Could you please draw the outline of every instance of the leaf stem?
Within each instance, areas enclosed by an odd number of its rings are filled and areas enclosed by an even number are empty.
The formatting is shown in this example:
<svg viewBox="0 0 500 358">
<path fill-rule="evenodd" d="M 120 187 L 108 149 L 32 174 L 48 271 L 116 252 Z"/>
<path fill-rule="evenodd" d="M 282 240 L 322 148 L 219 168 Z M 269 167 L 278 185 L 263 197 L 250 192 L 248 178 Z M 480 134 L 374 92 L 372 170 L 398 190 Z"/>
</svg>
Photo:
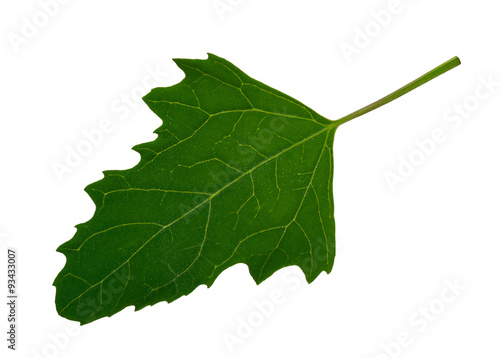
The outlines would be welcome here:
<svg viewBox="0 0 500 358">
<path fill-rule="evenodd" d="M 397 90 L 386 96 L 378 100 L 339 119 L 334 121 L 332 124 L 338 126 L 360 116 L 361 116 L 382 106 L 398 98 L 420 86 L 433 79 L 448 71 L 461 64 L 460 59 L 456 56 L 446 62 L 426 73 L 420 77 Z"/>
</svg>

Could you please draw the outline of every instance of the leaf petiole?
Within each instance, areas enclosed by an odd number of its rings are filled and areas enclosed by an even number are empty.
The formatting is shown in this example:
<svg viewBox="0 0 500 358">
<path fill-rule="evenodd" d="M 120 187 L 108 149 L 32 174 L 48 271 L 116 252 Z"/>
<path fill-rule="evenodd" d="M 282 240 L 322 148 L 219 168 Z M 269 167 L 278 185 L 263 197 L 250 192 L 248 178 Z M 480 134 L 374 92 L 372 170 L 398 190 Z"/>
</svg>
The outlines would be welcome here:
<svg viewBox="0 0 500 358">
<path fill-rule="evenodd" d="M 399 89 L 380 99 L 337 120 L 333 121 L 332 125 L 338 126 L 360 116 L 361 116 L 382 106 L 398 98 L 420 86 L 461 64 L 460 59 L 456 56 L 440 65 Z"/>
</svg>

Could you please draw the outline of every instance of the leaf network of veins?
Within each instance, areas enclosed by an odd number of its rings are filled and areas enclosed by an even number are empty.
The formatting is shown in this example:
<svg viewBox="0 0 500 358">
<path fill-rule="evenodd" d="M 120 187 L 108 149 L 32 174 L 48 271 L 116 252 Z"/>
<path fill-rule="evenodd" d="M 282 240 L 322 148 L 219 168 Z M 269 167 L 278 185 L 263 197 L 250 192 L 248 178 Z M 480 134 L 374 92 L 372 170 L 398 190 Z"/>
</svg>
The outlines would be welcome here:
<svg viewBox="0 0 500 358">
<path fill-rule="evenodd" d="M 334 120 L 328 124 L 324 124 L 315 120 L 309 108 L 298 101 L 293 101 L 252 83 L 246 83 L 241 80 L 240 76 L 222 62 L 215 61 L 228 69 L 239 79 L 241 86 L 237 87 L 218 78 L 204 72 L 197 68 L 183 64 L 183 66 L 188 67 L 201 73 L 203 75 L 195 81 L 207 76 L 221 82 L 220 86 L 226 85 L 237 89 L 247 101 L 251 108 L 238 110 L 222 111 L 215 113 L 210 113 L 200 107 L 200 102 L 193 88 L 185 82 L 187 78 L 173 86 L 188 86 L 193 93 L 198 103 L 198 107 L 184 103 L 165 100 L 157 101 L 148 100 L 152 102 L 163 102 L 192 108 L 200 111 L 207 115 L 207 119 L 190 135 L 183 139 L 179 139 L 175 134 L 169 131 L 177 140 L 176 143 L 158 152 L 145 148 L 140 148 L 156 153 L 153 157 L 139 168 L 132 168 L 140 171 L 153 162 L 161 154 L 192 138 L 200 130 L 215 116 L 227 113 L 243 113 L 233 127 L 233 131 L 245 112 L 259 112 L 265 114 L 310 121 L 320 125 L 320 129 L 316 132 L 281 151 L 271 156 L 267 157 L 254 149 L 258 154 L 264 158 L 261 162 L 244 172 L 237 169 L 217 158 L 210 159 L 219 161 L 230 168 L 239 172 L 240 175 L 213 193 L 155 189 L 132 188 L 125 178 L 118 174 L 107 174 L 121 176 L 130 188 L 103 193 L 102 209 L 106 195 L 118 191 L 137 190 L 171 192 L 207 195 L 207 198 L 179 217 L 166 225 L 150 222 L 143 222 L 120 224 L 92 234 L 79 245 L 77 249 L 63 248 L 69 251 L 79 251 L 89 239 L 104 232 L 125 226 L 134 225 L 154 225 L 161 228 L 146 241 L 124 262 L 100 281 L 92 284 L 81 278 L 89 287 L 78 296 L 69 302 L 61 311 L 62 312 L 91 289 L 102 283 L 122 267 L 130 262 L 130 260 L 158 235 L 183 218 L 208 203 L 209 207 L 206 223 L 204 237 L 197 255 L 191 264 L 184 270 L 167 283 L 155 288 L 150 287 L 150 291 L 146 297 L 153 292 L 174 282 L 179 277 L 186 273 L 199 258 L 206 240 L 210 220 L 212 199 L 229 187 L 246 176 L 252 174 L 254 170 L 270 162 L 286 152 L 322 134 L 325 134 L 325 141 L 301 201 L 294 217 L 287 225 L 268 228 L 252 234 L 240 240 L 230 257 L 215 266 L 214 270 L 229 260 L 236 252 L 241 244 L 248 239 L 262 232 L 281 229 L 282 233 L 275 248 L 268 254 L 264 265 L 262 265 L 258 279 L 260 279 L 262 273 L 274 251 L 277 250 L 289 226 L 295 222 L 306 238 L 310 247 L 311 271 L 313 267 L 312 245 L 303 228 L 296 220 L 306 196 L 312 186 L 318 204 L 318 199 L 312 184 L 316 171 L 325 150 L 329 149 L 327 140 L 331 131 L 337 129 L 337 124 Z M 262 110 L 255 107 L 241 89 L 246 85 L 253 86 L 260 90 L 299 106 L 310 114 L 310 118 Z M 327 263 L 329 260 L 328 245 L 326 245 L 327 250 L 326 255 Z M 75 275 L 68 273 L 67 275 Z"/>
</svg>

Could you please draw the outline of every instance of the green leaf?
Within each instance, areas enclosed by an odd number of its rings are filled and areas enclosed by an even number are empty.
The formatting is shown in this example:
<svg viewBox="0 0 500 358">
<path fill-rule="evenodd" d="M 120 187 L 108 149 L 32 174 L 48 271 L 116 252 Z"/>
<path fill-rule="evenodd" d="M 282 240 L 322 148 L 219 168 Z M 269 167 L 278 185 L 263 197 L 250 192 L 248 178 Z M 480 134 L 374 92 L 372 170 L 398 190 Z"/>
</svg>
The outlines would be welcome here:
<svg viewBox="0 0 500 358">
<path fill-rule="evenodd" d="M 335 232 L 332 182 L 333 174 L 333 138 L 339 125 L 386 103 L 457 65 L 457 57 L 382 100 L 335 121 L 328 120 L 296 100 L 251 78 L 226 60 L 210 54 L 207 60 L 174 59 L 186 76 L 181 82 L 171 87 L 153 89 L 143 100 L 164 122 L 155 132 L 158 136 L 155 141 L 133 147 L 141 156 L 140 162 L 130 170 L 104 171 L 104 178 L 85 189 L 96 205 L 96 212 L 88 222 L 78 225 L 76 235 L 57 249 L 67 257 L 66 264 L 55 280 L 57 310 L 60 315 L 83 324 L 114 314 L 133 304 L 136 310 L 163 301 L 171 302 L 204 284 L 210 287 L 221 272 L 237 263 L 245 263 L 257 285 L 285 266 L 296 265 L 302 269 L 308 282 L 312 282 L 322 271 L 331 272 L 335 255 Z"/>
</svg>

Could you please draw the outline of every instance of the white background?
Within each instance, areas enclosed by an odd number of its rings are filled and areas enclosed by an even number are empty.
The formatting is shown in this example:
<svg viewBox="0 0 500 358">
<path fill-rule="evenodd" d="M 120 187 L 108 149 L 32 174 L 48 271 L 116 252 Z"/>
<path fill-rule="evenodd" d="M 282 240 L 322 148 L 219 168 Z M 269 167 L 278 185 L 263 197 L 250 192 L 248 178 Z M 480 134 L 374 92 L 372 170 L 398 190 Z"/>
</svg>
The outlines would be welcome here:
<svg viewBox="0 0 500 358">
<path fill-rule="evenodd" d="M 500 60 L 498 7 L 495 1 L 401 0 L 396 10 L 389 1 L 305 1 L 221 0 L 232 9 L 219 16 L 212 0 L 70 1 L 45 11 L 37 0 L 1 2 L 0 9 L 1 36 L 0 223 L 0 292 L 6 292 L 6 248 L 13 247 L 19 251 L 19 350 L 8 353 L 3 332 L 0 356 L 39 357 L 134 357 L 140 355 L 158 357 L 274 357 L 389 357 L 382 346 L 390 346 L 394 357 L 442 357 L 499 356 L 500 313 L 499 206 Z M 327 118 L 336 119 L 385 95 L 457 54 L 464 64 L 390 104 L 341 127 L 336 133 L 334 189 L 338 252 L 332 274 L 323 273 L 309 286 L 295 268 L 283 269 L 257 287 L 244 264 L 225 271 L 210 289 L 203 287 L 171 304 L 161 303 L 134 313 L 132 306 L 110 318 L 101 319 L 83 327 L 56 315 L 52 282 L 66 260 L 55 248 L 73 236 L 75 224 L 89 220 L 95 208 L 82 188 L 102 177 L 102 170 L 131 168 L 139 157 L 130 147 L 154 139 L 160 120 L 140 101 L 121 104 L 122 97 L 177 83 L 184 76 L 170 58 L 206 58 L 207 51 L 226 58 L 253 77 L 300 100 Z M 106 117 L 113 126 L 80 162 L 59 178 L 53 168 L 55 162 L 66 165 L 66 154 L 86 140 L 83 131 L 95 130 Z M 415 141 L 428 140 L 437 128 L 446 138 L 423 158 Z M 391 187 L 386 178 L 388 174 L 401 175 L 401 161 L 414 161 L 414 171 Z M 256 309 L 255 302 L 264 304 L 277 294 L 283 296 L 266 318 Z M 146 88 L 140 86 L 155 67 L 166 74 Z M 237 329 L 250 320 L 255 327 L 243 339 Z M 359 45 L 354 55 L 346 56 L 341 46 L 355 46 L 355 36 Z M 8 329 L 4 304 L 0 317 L 1 333 Z M 446 290 L 446 281 L 460 285 L 455 294 Z M 489 79 L 498 83 L 487 91 L 480 83 Z M 227 337 L 238 337 L 238 344 L 227 344 Z M 396 341 L 405 331 L 404 346 Z M 422 308 L 432 315 L 422 319 Z M 440 297 L 444 289 L 447 303 Z"/>
</svg>

